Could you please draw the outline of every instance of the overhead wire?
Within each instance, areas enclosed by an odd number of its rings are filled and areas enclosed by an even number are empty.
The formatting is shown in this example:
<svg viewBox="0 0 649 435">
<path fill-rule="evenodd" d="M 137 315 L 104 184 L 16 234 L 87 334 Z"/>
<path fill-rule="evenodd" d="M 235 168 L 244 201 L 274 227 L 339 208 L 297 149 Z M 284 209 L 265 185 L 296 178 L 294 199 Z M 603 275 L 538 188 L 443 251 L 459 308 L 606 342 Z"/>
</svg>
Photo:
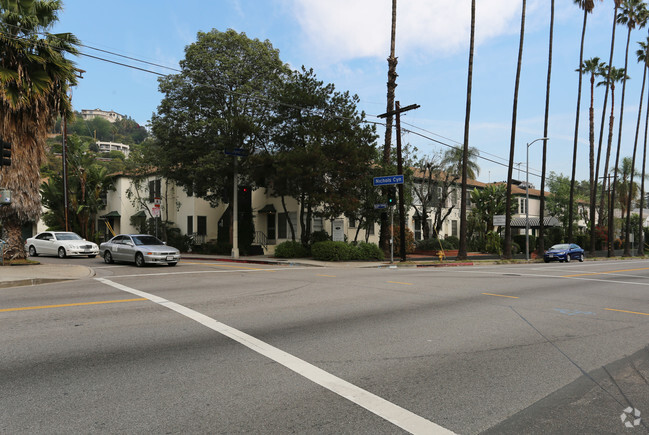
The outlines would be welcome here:
<svg viewBox="0 0 649 435">
<path fill-rule="evenodd" d="M 320 111 L 292 104 L 281 102 L 257 95 L 236 91 L 229 89 L 225 85 L 213 84 L 208 85 L 223 92 L 245 97 L 273 105 L 277 105 L 305 111 L 319 116 L 350 120 L 354 118 L 337 115 L 325 114 Z M 409 123 L 401 121 L 404 124 L 412 127 L 413 129 L 402 129 L 402 131 L 418 136 L 424 139 L 452 149 L 461 150 L 463 145 L 462 143 Z M 181 73 L 183 70 L 152 62 L 130 56 L 80 43 L 79 46 L 137 62 Z M 136 70 L 168 78 L 168 74 L 163 73 L 94 55 L 79 51 L 78 55 Z M 475 157 L 504 167 L 508 167 L 508 163 L 504 163 L 504 158 L 478 149 L 479 153 Z M 386 127 L 385 122 L 364 119 L 360 122 Z M 416 129 L 457 144 L 460 146 L 453 145 L 434 138 L 414 130 Z M 0 35 L 17 40 L 27 40 L 29 39 L 8 34 L 4 32 L 0 31 Z M 56 35 L 46 32 L 34 32 L 38 34 L 56 37 Z M 534 170 L 528 174 L 539 178 L 542 176 Z M 378 115 L 364 114 L 369 117 L 378 118 Z M 9 25 L 8 26 L 24 30 L 28 30 L 17 26 Z M 481 154 L 485 154 L 494 158 L 486 157 Z M 502 161 L 498 161 L 493 159 L 501 159 Z"/>
</svg>

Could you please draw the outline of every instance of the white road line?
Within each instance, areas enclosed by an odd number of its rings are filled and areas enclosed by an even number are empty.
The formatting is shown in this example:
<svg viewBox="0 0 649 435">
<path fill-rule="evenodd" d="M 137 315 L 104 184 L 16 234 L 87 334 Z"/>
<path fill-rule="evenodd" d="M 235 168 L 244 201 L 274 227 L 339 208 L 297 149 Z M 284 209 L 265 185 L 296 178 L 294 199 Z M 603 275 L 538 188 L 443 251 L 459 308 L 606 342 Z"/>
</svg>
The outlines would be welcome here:
<svg viewBox="0 0 649 435">
<path fill-rule="evenodd" d="M 217 270 L 195 271 L 188 271 L 166 272 L 142 274 L 115 275 L 110 277 L 111 279 L 116 278 L 143 277 L 172 275 L 195 274 L 229 273 L 240 272 L 249 272 L 254 273 L 270 271 L 277 271 L 298 270 L 313 269 L 309 267 L 294 267 L 289 269 L 283 268 L 254 269 L 237 269 Z"/>
<path fill-rule="evenodd" d="M 123 291 L 145 298 L 183 315 L 211 329 L 288 368 L 296 373 L 317 384 L 368 410 L 376 415 L 413 434 L 453 434 L 453 432 L 426 419 L 329 373 L 309 363 L 238 330 L 189 308 L 154 295 L 116 283 L 104 278 L 94 278 L 98 281 Z"/>
</svg>

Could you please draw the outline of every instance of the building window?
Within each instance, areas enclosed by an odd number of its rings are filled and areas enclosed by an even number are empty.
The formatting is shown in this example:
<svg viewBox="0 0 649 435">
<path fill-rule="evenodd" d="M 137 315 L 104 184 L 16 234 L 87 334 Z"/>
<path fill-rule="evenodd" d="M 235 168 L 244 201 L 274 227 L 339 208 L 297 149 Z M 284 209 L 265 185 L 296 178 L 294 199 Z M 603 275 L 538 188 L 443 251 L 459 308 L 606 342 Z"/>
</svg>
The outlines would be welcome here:
<svg viewBox="0 0 649 435">
<path fill-rule="evenodd" d="M 321 217 L 314 217 L 313 220 L 313 229 L 312 227 L 313 232 L 320 231 L 324 230 L 323 229 L 323 218 Z"/>
<path fill-rule="evenodd" d="M 452 227 L 452 236 L 454 237 L 458 237 L 458 222 L 457 220 L 453 220 L 451 221 Z"/>
<path fill-rule="evenodd" d="M 367 234 L 370 235 L 374 235 L 374 223 L 369 223 L 367 227 Z"/>
<path fill-rule="evenodd" d="M 267 238 L 271 240 L 275 240 L 276 237 L 275 218 L 276 215 L 272 213 L 267 213 Z"/>
<path fill-rule="evenodd" d="M 189 235 L 193 234 L 194 231 L 193 226 L 193 216 L 187 216 L 187 234 Z"/>
<path fill-rule="evenodd" d="M 422 220 L 419 218 L 415 218 L 414 221 L 414 227 L 415 229 L 414 234 L 415 240 L 422 240 Z"/>
<path fill-rule="evenodd" d="M 149 203 L 153 203 L 155 198 L 160 198 L 161 196 L 161 181 L 162 180 L 159 179 L 155 180 L 150 180 L 149 183 Z"/>
<path fill-rule="evenodd" d="M 348 217 L 349 223 L 349 228 L 356 228 L 356 220 L 354 218 L 350 217 L 349 219 Z"/>
<path fill-rule="evenodd" d="M 197 216 L 197 231 L 198 235 L 207 235 L 207 217 L 205 216 Z"/>
<path fill-rule="evenodd" d="M 527 202 L 525 198 L 519 198 L 519 214 L 525 214 L 526 212 L 527 207 Z"/>
<path fill-rule="evenodd" d="M 290 213 L 282 213 L 278 214 L 278 239 L 287 239 L 291 237 L 291 233 L 289 223 L 289 219 L 296 233 L 296 237 L 298 237 L 297 220 L 297 213 L 294 212 Z"/>
</svg>

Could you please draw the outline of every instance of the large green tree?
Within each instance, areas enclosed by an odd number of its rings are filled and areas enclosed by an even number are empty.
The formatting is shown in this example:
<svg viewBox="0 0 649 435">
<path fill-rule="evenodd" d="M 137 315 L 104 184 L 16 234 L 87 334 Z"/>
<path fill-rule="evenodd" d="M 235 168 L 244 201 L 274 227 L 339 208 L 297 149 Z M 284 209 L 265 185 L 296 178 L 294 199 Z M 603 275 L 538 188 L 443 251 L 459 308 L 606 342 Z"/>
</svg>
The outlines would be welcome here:
<svg viewBox="0 0 649 435">
<path fill-rule="evenodd" d="M 13 258 L 25 258 L 24 246 L 21 236 L 21 229 L 24 224 L 38 220 L 41 212 L 41 202 L 39 193 L 40 175 L 39 169 L 44 157 L 44 147 L 47 133 L 60 113 L 70 112 L 70 103 L 66 94 L 69 86 L 76 83 L 74 64 L 65 55 L 76 54 L 79 41 L 70 33 L 51 34 L 46 32 L 57 20 L 57 16 L 61 9 L 61 2 L 54 0 L 0 0 L 0 136 L 12 144 L 12 165 L 0 169 L 0 185 L 12 191 L 12 204 L 0 208 L 0 216 Z"/>
<path fill-rule="evenodd" d="M 357 110 L 358 97 L 345 92 L 336 92 L 334 86 L 318 80 L 313 71 L 303 68 L 287 76 L 274 92 L 273 100 L 277 102 L 268 126 L 270 140 L 251 160 L 259 170 L 258 183 L 272 188 L 273 194 L 282 197 L 292 197 L 298 201 L 302 244 L 307 245 L 312 231 L 311 224 L 314 214 L 329 218 L 356 213 L 362 202 L 362 191 L 365 184 L 371 184 L 372 166 L 376 157 L 375 128 L 363 122 L 365 115 Z"/>
<path fill-rule="evenodd" d="M 279 53 L 270 42 L 254 39 L 230 29 L 224 32 L 216 30 L 198 33 L 196 42 L 186 47 L 184 60 L 179 63 L 183 72 L 159 78 L 159 88 L 164 96 L 158 110 L 151 120 L 152 130 L 157 142 L 150 150 L 150 154 L 156 158 L 156 165 L 160 174 L 174 181 L 195 195 L 216 204 L 231 197 L 233 188 L 233 157 L 224 153 L 236 149 L 242 149 L 245 153 L 252 154 L 263 148 L 268 141 L 264 127 L 271 113 L 268 97 L 289 69 L 280 59 Z M 241 184 L 250 184 L 248 159 L 243 158 L 240 163 Z"/>
</svg>

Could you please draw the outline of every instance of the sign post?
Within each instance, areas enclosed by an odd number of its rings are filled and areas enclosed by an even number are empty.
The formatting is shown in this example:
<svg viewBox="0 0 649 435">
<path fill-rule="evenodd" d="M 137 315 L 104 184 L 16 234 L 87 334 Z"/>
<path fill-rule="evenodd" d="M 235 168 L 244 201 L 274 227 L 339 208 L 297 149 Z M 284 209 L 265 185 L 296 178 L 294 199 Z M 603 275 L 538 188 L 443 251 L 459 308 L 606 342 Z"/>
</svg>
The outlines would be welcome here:
<svg viewBox="0 0 649 435">
<path fill-rule="evenodd" d="M 225 154 L 233 156 L 234 160 L 233 193 L 233 203 L 232 201 L 233 213 L 232 238 L 233 244 L 231 254 L 233 259 L 239 259 L 238 236 L 238 157 L 244 157 L 248 155 L 248 152 L 244 149 L 240 148 L 236 148 L 231 150 L 225 150 Z"/>
</svg>

